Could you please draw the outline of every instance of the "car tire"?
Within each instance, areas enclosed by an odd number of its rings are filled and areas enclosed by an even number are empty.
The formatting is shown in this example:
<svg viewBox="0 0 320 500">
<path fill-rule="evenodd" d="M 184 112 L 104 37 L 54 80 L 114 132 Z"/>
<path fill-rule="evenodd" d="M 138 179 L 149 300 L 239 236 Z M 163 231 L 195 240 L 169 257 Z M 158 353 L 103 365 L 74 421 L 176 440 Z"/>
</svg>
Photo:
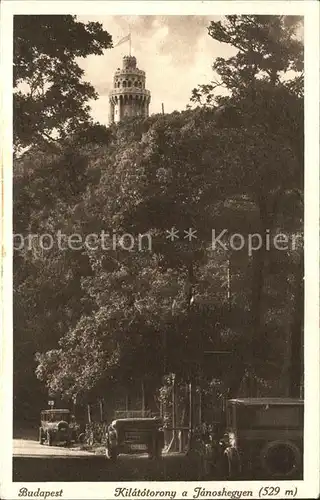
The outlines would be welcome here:
<svg viewBox="0 0 320 500">
<path fill-rule="evenodd" d="M 298 446 L 294 442 L 282 440 L 268 442 L 261 451 L 260 458 L 261 466 L 264 473 L 268 478 L 273 479 L 273 478 L 290 479 L 296 476 L 302 469 L 302 453 Z M 281 464 L 285 464 L 284 456 L 286 450 L 291 462 L 287 470 L 277 468 L 277 463 L 275 463 L 275 459 L 280 459 Z M 272 462 L 272 453 L 274 455 L 274 459 Z M 278 458 L 277 455 L 277 450 L 278 452 Z"/>
<path fill-rule="evenodd" d="M 43 445 L 44 441 L 42 429 L 40 427 L 39 432 L 39 444 L 42 445 Z"/>
<path fill-rule="evenodd" d="M 236 449 L 232 449 L 232 451 L 229 456 L 229 479 L 232 480 L 236 480 L 240 478 L 241 472 L 241 467 L 240 458 L 238 453 Z"/>
<path fill-rule="evenodd" d="M 118 455 L 116 447 L 112 447 L 108 445 L 106 447 L 106 454 L 105 452 L 106 459 L 112 462 L 116 462 Z"/>
<path fill-rule="evenodd" d="M 162 450 L 161 441 L 159 440 L 157 440 L 155 446 L 154 457 L 155 459 L 160 460 L 162 456 Z"/>
<path fill-rule="evenodd" d="M 81 433 L 81 435 L 80 433 L 77 439 L 78 442 L 82 444 L 85 442 L 85 433 Z"/>
<path fill-rule="evenodd" d="M 238 453 L 235 449 L 227 448 L 224 452 L 222 458 L 221 456 L 220 464 L 219 477 L 223 480 L 234 480 L 239 479 L 241 471 L 240 462 Z"/>
<path fill-rule="evenodd" d="M 156 445 L 152 446 L 149 446 L 147 450 L 148 455 L 148 459 L 151 460 L 153 460 L 156 456 Z"/>
<path fill-rule="evenodd" d="M 153 436 L 149 441 L 147 445 L 147 449 L 148 457 L 151 460 L 156 459 L 160 459 L 161 457 L 162 452 L 161 441 L 157 436 Z"/>
<path fill-rule="evenodd" d="M 218 463 L 217 472 L 219 480 L 225 480 L 229 479 L 229 459 L 227 454 L 225 453 L 223 453 L 223 454 L 220 458 Z"/>
<path fill-rule="evenodd" d="M 53 441 L 51 433 L 48 431 L 47 432 L 47 442 L 48 446 L 52 446 L 52 441 Z"/>
</svg>

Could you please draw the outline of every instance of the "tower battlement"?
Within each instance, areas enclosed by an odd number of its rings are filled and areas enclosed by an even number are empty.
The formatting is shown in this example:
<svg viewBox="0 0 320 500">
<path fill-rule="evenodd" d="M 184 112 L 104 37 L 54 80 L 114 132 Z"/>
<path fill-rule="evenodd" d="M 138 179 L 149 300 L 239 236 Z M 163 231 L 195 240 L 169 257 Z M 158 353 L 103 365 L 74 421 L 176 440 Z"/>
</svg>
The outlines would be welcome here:
<svg viewBox="0 0 320 500">
<path fill-rule="evenodd" d="M 145 117 L 149 117 L 149 106 L 151 98 L 150 91 L 145 88 L 146 78 L 145 72 L 137 68 L 137 62 L 134 56 L 128 55 L 123 57 L 123 62 L 122 69 L 118 68 L 114 75 L 113 82 L 113 88 L 109 94 L 110 112 L 110 123 L 121 121 L 127 117 L 141 116 Z"/>
<path fill-rule="evenodd" d="M 135 56 L 132 56 L 128 55 L 123 57 L 123 69 L 131 69 L 129 68 L 135 69 L 136 67 L 136 60 Z"/>
</svg>

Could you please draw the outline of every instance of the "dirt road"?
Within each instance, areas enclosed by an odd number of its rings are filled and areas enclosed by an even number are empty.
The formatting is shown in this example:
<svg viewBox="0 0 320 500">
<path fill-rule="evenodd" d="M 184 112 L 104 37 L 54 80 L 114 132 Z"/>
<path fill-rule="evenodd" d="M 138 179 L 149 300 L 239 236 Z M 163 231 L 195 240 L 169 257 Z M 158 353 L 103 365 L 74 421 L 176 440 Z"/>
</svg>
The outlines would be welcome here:
<svg viewBox="0 0 320 500">
<path fill-rule="evenodd" d="M 61 446 L 49 446 L 45 444 L 41 445 L 37 442 L 33 440 L 19 439 L 13 439 L 13 456 L 18 457 L 56 457 L 77 457 L 92 456 L 92 453 L 87 452 Z"/>
<path fill-rule="evenodd" d="M 120 455 L 116 463 L 112 463 L 103 456 L 80 450 L 58 446 L 40 445 L 36 440 L 28 439 L 14 439 L 13 454 L 13 481 L 27 482 L 40 481 L 142 481 L 195 480 L 199 479 L 198 461 L 191 459 L 179 454 L 164 455 L 160 460 L 149 460 L 147 455 Z"/>
</svg>

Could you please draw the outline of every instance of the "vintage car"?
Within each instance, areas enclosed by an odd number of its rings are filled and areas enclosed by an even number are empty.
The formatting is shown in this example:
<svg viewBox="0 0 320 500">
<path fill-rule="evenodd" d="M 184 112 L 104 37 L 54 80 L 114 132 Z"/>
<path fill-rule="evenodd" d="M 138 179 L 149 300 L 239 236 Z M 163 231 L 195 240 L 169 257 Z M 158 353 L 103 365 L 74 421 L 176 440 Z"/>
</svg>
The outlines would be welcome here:
<svg viewBox="0 0 320 500">
<path fill-rule="evenodd" d="M 226 415 L 226 433 L 220 442 L 221 450 L 220 459 L 216 464 L 218 473 L 221 478 L 228 479 L 301 479 L 303 472 L 303 438 L 304 404 L 303 400 L 287 398 L 246 398 L 242 399 L 232 399 L 227 402 Z"/>
<path fill-rule="evenodd" d="M 39 429 L 39 443 L 42 444 L 46 443 L 50 446 L 55 442 L 63 442 L 68 446 L 73 439 L 75 431 L 71 423 L 71 414 L 69 410 L 65 409 L 52 409 L 48 410 L 43 410 L 41 413 L 41 423 Z"/>
<path fill-rule="evenodd" d="M 106 435 L 106 458 L 113 461 L 117 459 L 118 455 L 122 453 L 148 453 L 149 458 L 160 458 L 164 444 L 164 433 L 162 427 L 162 421 L 158 418 L 122 418 L 114 420 L 108 427 Z"/>
</svg>

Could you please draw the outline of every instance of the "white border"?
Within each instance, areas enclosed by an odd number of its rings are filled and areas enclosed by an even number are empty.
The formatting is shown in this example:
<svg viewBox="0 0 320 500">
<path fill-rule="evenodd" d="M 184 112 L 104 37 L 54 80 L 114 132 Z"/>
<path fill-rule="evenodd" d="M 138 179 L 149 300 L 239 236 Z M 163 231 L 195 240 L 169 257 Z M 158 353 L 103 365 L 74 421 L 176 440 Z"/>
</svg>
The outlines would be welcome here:
<svg viewBox="0 0 320 500">
<path fill-rule="evenodd" d="M 4 186 L 3 265 L 3 322 L 2 367 L 3 373 L 1 390 L 1 470 L 0 497 L 5 500 L 17 500 L 20 487 L 63 490 L 63 498 L 68 500 L 97 499 L 113 499 L 115 487 L 120 483 L 12 483 L 12 278 L 12 104 L 12 15 L 17 14 L 37 14 L 118 15 L 154 15 L 169 14 L 176 15 L 277 14 L 305 15 L 305 21 L 305 174 L 305 372 L 305 432 L 304 481 L 279 482 L 282 491 L 297 486 L 296 498 L 317 498 L 319 494 L 319 427 L 319 212 L 319 7 L 318 1 L 224 1 L 201 2 L 197 1 L 87 1 L 17 1 L 3 0 L 1 7 L 1 91 L 2 159 Z M 255 498 L 259 498 L 260 486 L 275 485 L 272 481 L 254 482 L 211 483 L 155 482 L 121 483 L 121 486 L 173 490 L 177 492 L 175 499 L 182 498 L 182 491 L 188 491 L 187 499 L 192 498 L 193 488 L 199 485 L 211 490 L 221 490 L 223 485 L 229 490 L 252 490 Z"/>
</svg>

